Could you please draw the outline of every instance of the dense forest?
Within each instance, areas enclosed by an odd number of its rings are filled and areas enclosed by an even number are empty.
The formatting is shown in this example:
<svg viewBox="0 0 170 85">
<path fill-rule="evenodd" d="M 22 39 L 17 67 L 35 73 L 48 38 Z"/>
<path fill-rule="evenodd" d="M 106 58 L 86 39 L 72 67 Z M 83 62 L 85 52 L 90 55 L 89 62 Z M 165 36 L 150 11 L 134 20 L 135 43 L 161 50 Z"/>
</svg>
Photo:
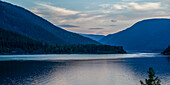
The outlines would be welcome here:
<svg viewBox="0 0 170 85">
<path fill-rule="evenodd" d="M 27 52 L 29 53 L 33 52 L 33 51 L 41 49 L 43 46 L 44 45 L 40 42 L 33 40 L 29 38 L 16 33 L 11 31 L 3 30 L 5 29 L 0 29 L 0 52 L 1 54 L 6 53 L 20 53 L 18 54 Z"/>
<path fill-rule="evenodd" d="M 5 29 L 0 29 L 0 54 L 111 54 L 122 53 L 126 53 L 123 49 L 123 47 L 114 46 L 104 45 L 97 45 L 93 44 L 83 45 L 58 45 L 43 43 L 32 39 L 16 33 L 11 31 L 3 30 Z"/>
<path fill-rule="evenodd" d="M 167 46 L 169 47 L 165 49 L 162 53 L 162 54 L 166 55 L 170 55 L 170 46 Z"/>
<path fill-rule="evenodd" d="M 102 45 L 88 44 L 90 45 L 70 45 L 60 46 L 56 47 L 56 53 L 57 53 L 61 54 L 59 53 L 70 54 L 68 53 L 75 54 L 113 54 L 122 53 L 126 53 L 123 49 L 123 47 L 119 46 L 121 47 L 116 46 Z"/>
</svg>

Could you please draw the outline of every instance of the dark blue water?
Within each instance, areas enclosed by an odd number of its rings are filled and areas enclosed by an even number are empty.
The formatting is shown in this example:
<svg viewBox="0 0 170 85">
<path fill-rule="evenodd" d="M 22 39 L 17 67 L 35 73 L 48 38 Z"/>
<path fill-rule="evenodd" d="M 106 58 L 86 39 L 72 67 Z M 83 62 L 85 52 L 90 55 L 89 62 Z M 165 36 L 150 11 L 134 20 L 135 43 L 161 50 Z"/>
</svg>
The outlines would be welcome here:
<svg viewBox="0 0 170 85">
<path fill-rule="evenodd" d="M 140 85 L 139 81 L 144 79 L 147 78 L 147 71 L 149 67 L 153 67 L 155 71 L 157 76 L 161 79 L 162 83 L 162 85 L 169 85 L 170 83 L 170 57 L 155 53 L 140 53 L 136 54 L 120 54 L 113 55 L 115 54 L 109 55 L 18 55 L 0 56 L 0 85 Z"/>
</svg>

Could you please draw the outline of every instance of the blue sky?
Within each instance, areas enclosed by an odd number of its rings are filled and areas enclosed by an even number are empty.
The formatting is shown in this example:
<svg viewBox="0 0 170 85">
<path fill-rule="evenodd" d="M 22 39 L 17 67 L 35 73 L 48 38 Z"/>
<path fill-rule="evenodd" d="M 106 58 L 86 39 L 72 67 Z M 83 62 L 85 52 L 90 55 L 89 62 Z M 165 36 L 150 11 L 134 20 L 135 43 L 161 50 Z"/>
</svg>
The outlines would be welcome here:
<svg viewBox="0 0 170 85">
<path fill-rule="evenodd" d="M 135 23 L 136 22 L 144 19 L 155 18 L 170 18 L 170 11 L 168 10 L 170 6 L 170 0 L 1 0 L 4 1 L 9 2 L 19 6 L 21 6 L 48 20 L 49 21 L 55 25 L 62 26 L 64 27 L 62 28 L 73 32 L 91 34 L 103 34 L 105 35 L 114 33 L 120 31 L 129 27 Z"/>
</svg>

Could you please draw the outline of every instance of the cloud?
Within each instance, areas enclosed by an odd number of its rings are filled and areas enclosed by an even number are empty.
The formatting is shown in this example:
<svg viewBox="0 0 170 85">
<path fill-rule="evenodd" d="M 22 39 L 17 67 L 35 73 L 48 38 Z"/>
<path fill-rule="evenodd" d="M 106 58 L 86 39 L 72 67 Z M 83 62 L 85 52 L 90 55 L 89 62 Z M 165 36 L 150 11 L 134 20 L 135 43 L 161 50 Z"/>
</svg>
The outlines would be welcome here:
<svg viewBox="0 0 170 85">
<path fill-rule="evenodd" d="M 107 27 L 114 27 L 118 25 L 100 25 L 98 26 Z"/>
<path fill-rule="evenodd" d="M 100 4 L 102 5 L 98 5 L 101 6 L 103 8 L 107 8 L 111 6 L 110 4 Z"/>
<path fill-rule="evenodd" d="M 117 22 L 117 20 L 111 20 L 111 22 Z"/>
<path fill-rule="evenodd" d="M 36 3 L 37 5 L 37 7 L 34 7 L 31 11 L 42 17 L 43 17 L 53 23 L 58 24 L 63 23 L 61 24 L 66 23 L 73 24 L 77 22 L 84 22 L 92 20 L 103 17 L 105 16 L 103 15 L 89 14 L 81 12 L 82 11 L 75 11 L 64 8 L 52 6 L 52 5 L 41 3 Z"/>
<path fill-rule="evenodd" d="M 47 13 L 48 15 L 49 12 L 53 14 L 64 15 L 62 16 L 67 15 L 74 15 L 80 13 L 77 11 L 69 10 L 65 8 L 62 8 L 53 6 L 46 4 L 41 3 L 37 3 L 37 5 L 41 6 L 40 7 L 35 9 L 34 8 L 35 12 L 39 12 L 41 14 L 44 12 L 45 15 Z M 38 9 L 40 10 L 42 11 L 38 11 Z"/>
<path fill-rule="evenodd" d="M 96 30 L 100 30 L 105 28 L 89 28 L 87 29 Z"/>
<path fill-rule="evenodd" d="M 57 25 L 59 26 L 68 28 L 79 27 L 81 26 L 69 25 L 65 25 L 67 24 L 63 25 Z"/>
<path fill-rule="evenodd" d="M 158 0 L 158 1 L 168 4 L 170 3 L 170 0 Z"/>
<path fill-rule="evenodd" d="M 108 25 L 111 26 L 117 26 L 115 25 Z"/>
<path fill-rule="evenodd" d="M 135 2 L 129 2 L 129 0 L 123 0 L 123 3 L 113 4 L 104 4 L 98 5 L 101 7 L 105 9 L 116 10 L 126 10 L 124 9 L 133 10 L 151 10 L 162 9 L 161 4 L 160 2 L 147 2 L 143 3 L 139 2 L 141 3 L 137 2 L 139 3 Z M 137 0 L 133 0 L 135 1 Z"/>
<path fill-rule="evenodd" d="M 88 21 L 93 20 L 99 18 L 104 17 L 104 15 L 90 15 L 86 16 L 81 16 L 78 18 L 73 21 L 75 21 L 79 22 L 80 21 Z"/>
<path fill-rule="evenodd" d="M 144 1 L 142 0 L 120 0 L 123 1 L 132 1 L 130 2 L 135 1 Z"/>
<path fill-rule="evenodd" d="M 112 8 L 115 9 L 119 10 L 124 9 L 137 10 L 152 10 L 161 9 L 162 7 L 161 8 L 161 3 L 159 2 L 149 2 L 141 4 L 140 2 L 140 4 L 135 2 L 129 2 L 131 3 L 118 4 L 112 5 Z"/>
</svg>

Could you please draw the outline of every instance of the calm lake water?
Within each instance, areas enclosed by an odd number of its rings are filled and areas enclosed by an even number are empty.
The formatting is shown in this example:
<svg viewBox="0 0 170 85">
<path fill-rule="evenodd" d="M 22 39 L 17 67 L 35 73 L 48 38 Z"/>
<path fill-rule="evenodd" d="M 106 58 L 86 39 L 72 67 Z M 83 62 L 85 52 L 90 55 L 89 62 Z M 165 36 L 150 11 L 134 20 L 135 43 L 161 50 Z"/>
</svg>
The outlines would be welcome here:
<svg viewBox="0 0 170 85">
<path fill-rule="evenodd" d="M 144 79 L 147 78 L 147 71 L 149 67 L 153 67 L 155 71 L 157 76 L 162 80 L 162 85 L 170 85 L 170 57 L 162 55 L 158 53 L 136 53 L 134 54 L 99 54 L 101 55 L 94 54 L 90 55 L 86 54 L 56 55 L 1 55 L 0 58 L 0 85 L 140 85 L 139 81 Z"/>
</svg>

